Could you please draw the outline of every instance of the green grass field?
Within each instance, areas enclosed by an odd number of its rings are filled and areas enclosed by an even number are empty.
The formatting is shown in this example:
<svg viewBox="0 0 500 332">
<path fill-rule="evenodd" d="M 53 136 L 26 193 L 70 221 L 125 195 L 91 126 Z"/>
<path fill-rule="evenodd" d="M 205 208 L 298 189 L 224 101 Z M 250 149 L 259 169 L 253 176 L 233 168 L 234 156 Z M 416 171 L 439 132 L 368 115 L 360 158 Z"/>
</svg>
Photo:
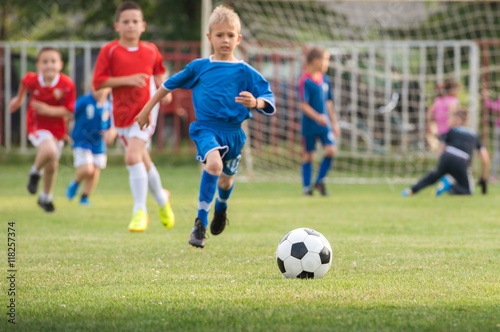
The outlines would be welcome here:
<svg viewBox="0 0 500 332">
<path fill-rule="evenodd" d="M 204 250 L 191 248 L 187 242 L 196 214 L 200 170 L 195 166 L 170 168 L 158 166 L 165 185 L 170 189 L 178 223 L 172 230 L 164 230 L 159 223 L 153 197 L 147 198 L 151 225 L 143 234 L 128 233 L 127 226 L 131 215 L 132 199 L 128 186 L 128 176 L 124 166 L 112 166 L 104 171 L 90 207 L 82 207 L 63 198 L 65 187 L 73 175 L 73 168 L 61 166 L 55 194 L 56 214 L 45 214 L 36 204 L 36 197 L 28 194 L 25 187 L 29 166 L 4 166 L 0 167 L 0 208 L 3 249 L 3 275 L 0 279 L 2 318 L 0 330 L 13 328 L 8 322 L 7 223 L 15 220 L 16 238 L 16 331 L 27 331 L 347 331 L 500 331 L 500 186 L 492 186 L 489 196 L 431 198 L 429 189 L 412 198 L 400 198 L 401 185 L 329 185 L 331 197 L 302 197 L 299 183 L 237 183 L 227 211 L 231 224 L 222 235 L 209 237 Z M 276 246 L 284 234 L 297 227 L 310 227 L 323 233 L 332 245 L 334 257 L 331 269 L 322 280 L 287 280 L 278 271 L 275 258 Z"/>
</svg>

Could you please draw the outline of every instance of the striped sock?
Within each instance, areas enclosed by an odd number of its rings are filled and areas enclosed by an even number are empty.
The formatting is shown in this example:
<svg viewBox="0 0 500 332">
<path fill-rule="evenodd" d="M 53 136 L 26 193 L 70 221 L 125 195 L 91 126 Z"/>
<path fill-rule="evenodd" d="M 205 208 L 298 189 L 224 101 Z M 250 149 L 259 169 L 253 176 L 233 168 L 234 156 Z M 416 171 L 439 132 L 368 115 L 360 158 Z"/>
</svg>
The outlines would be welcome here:
<svg viewBox="0 0 500 332">
<path fill-rule="evenodd" d="M 208 215 L 217 187 L 217 183 L 219 176 L 210 174 L 205 170 L 202 175 L 199 198 L 198 207 L 198 218 L 202 220 L 206 228 L 208 225 Z"/>
<path fill-rule="evenodd" d="M 234 187 L 234 182 L 232 186 L 232 187 L 227 190 L 222 189 L 218 186 L 218 196 L 216 200 L 215 207 L 215 211 L 218 213 L 223 213 L 227 208 L 227 202 L 229 198 Z"/>
</svg>

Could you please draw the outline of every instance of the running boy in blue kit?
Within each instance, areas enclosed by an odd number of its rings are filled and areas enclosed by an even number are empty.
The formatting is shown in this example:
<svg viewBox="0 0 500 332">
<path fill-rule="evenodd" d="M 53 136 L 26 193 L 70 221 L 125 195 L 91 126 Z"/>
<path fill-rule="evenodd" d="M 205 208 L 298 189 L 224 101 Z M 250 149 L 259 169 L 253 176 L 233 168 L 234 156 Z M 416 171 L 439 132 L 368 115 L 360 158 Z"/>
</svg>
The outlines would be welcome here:
<svg viewBox="0 0 500 332">
<path fill-rule="evenodd" d="M 311 181 L 313 170 L 313 155 L 315 148 L 316 142 L 319 138 L 324 148 L 324 156 L 320 165 L 315 184 L 315 188 L 324 196 L 328 196 L 324 181 L 333 162 L 336 151 L 335 139 L 340 133 L 333 106 L 333 99 L 329 77 L 325 74 L 328 69 L 330 54 L 322 49 L 314 47 L 308 51 L 306 60 L 307 62 L 306 72 L 302 75 L 299 81 L 299 86 L 300 106 L 303 113 L 302 122 L 302 136 L 303 140 L 302 149 L 302 164 L 303 190 L 305 195 L 312 195 L 312 190 Z"/>
<path fill-rule="evenodd" d="M 241 127 L 241 123 L 251 116 L 250 110 L 254 109 L 269 116 L 275 112 L 274 95 L 270 90 L 269 83 L 253 67 L 234 56 L 234 52 L 241 39 L 240 31 L 241 25 L 238 15 L 234 11 L 219 5 L 213 12 L 209 20 L 209 32 L 207 36 L 215 52 L 209 58 L 197 59 L 187 65 L 185 69 L 169 78 L 145 106 L 136 118 L 141 128 L 149 125 L 149 115 L 155 104 L 172 91 L 178 88 L 191 89 L 193 93 L 193 100 L 197 121 L 191 124 L 189 133 L 197 148 L 197 160 L 206 164 L 201 181 L 198 206 L 198 214 L 189 239 L 189 245 L 201 248 L 205 247 L 205 235 L 208 224 L 208 214 L 215 194 L 218 187 L 218 196 L 216 200 L 214 216 L 209 227 L 213 235 L 218 235 L 224 230 L 227 220 L 226 213 L 228 200 L 234 186 L 234 176 L 237 172 L 242 150 L 246 140 L 245 134 Z"/>
<path fill-rule="evenodd" d="M 100 170 L 105 168 L 107 163 L 106 144 L 112 142 L 116 136 L 116 132 L 111 124 L 111 119 L 112 105 L 108 98 L 110 92 L 110 88 L 103 88 L 81 97 L 77 99 L 75 106 L 74 125 L 72 133 L 74 161 L 74 165 L 77 169 L 75 177 L 68 186 L 66 192 L 66 197 L 71 200 L 76 196 L 79 186 L 85 181 L 80 201 L 81 205 L 90 205 L 89 196 L 95 188 L 98 182 L 100 174 Z"/>
</svg>

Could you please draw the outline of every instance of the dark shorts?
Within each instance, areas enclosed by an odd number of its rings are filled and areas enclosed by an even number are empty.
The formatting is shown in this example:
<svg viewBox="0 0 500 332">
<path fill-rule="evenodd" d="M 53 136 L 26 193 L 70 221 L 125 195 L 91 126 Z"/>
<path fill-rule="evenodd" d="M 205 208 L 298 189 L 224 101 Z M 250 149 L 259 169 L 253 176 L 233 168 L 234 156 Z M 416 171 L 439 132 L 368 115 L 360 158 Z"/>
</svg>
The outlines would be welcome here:
<svg viewBox="0 0 500 332">
<path fill-rule="evenodd" d="M 334 134 L 332 130 L 328 130 L 330 131 L 321 134 L 313 135 L 303 135 L 302 138 L 302 142 L 303 146 L 307 152 L 311 152 L 315 151 L 315 145 L 318 138 L 321 142 L 323 146 L 328 145 L 335 145 L 336 143 Z"/>
</svg>

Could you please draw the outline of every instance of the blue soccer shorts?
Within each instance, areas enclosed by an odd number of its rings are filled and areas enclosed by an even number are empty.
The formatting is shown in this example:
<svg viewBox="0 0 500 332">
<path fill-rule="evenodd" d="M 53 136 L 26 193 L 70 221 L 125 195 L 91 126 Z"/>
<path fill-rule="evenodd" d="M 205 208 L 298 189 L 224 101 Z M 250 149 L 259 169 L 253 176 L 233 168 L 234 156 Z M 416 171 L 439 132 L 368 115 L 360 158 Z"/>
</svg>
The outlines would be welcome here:
<svg viewBox="0 0 500 332">
<path fill-rule="evenodd" d="M 328 145 L 335 145 L 336 143 L 334 134 L 332 130 L 327 131 L 329 132 L 320 133 L 322 134 L 310 135 L 304 135 L 302 136 L 303 146 L 304 147 L 306 152 L 311 152 L 315 151 L 315 143 L 318 138 L 321 142 L 323 146 Z"/>
<path fill-rule="evenodd" d="M 189 133 L 190 137 L 195 143 L 197 150 L 197 154 L 196 159 L 201 162 L 205 162 L 208 154 L 215 150 L 219 150 L 223 163 L 223 172 L 225 175 L 232 176 L 238 172 L 238 167 L 241 156 L 241 152 L 246 141 L 246 136 L 242 128 L 223 128 L 205 124 L 198 121 L 192 123 L 189 128 Z"/>
</svg>

